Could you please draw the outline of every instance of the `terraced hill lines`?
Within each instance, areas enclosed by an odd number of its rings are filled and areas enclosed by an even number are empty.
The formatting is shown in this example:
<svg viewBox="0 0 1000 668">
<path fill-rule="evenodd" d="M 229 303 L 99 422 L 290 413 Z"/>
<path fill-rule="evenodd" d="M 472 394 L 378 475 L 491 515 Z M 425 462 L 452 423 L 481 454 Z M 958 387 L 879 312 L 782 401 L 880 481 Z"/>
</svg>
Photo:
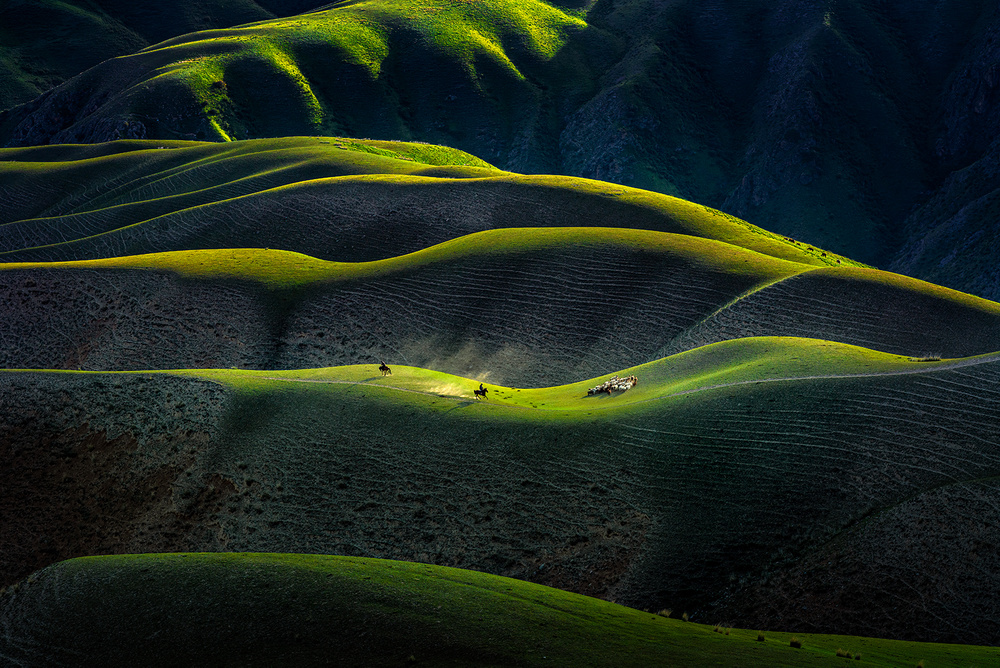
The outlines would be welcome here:
<svg viewBox="0 0 1000 668">
<path fill-rule="evenodd" d="M 1000 307 L 997 303 L 902 276 L 871 269 L 842 267 L 835 269 L 817 269 L 766 285 L 729 304 L 687 331 L 656 354 L 663 356 L 698 346 L 734 338 L 777 335 L 828 339 L 893 353 L 921 357 L 962 357 L 1000 350 Z"/>
<path fill-rule="evenodd" d="M 995 356 L 927 363 L 829 342 L 795 339 L 752 339 L 721 343 L 618 373 L 639 375 L 639 386 L 620 396 L 586 396 L 586 389 L 605 377 L 539 390 L 492 385 L 489 401 L 471 398 L 478 381 L 397 365 L 386 378 L 372 365 L 308 371 L 196 370 L 118 373 L 29 371 L 1 373 L 3 460 L 0 538 L 6 546 L 0 570 L 8 583 L 60 558 L 103 553 L 202 550 L 309 552 L 386 557 L 473 568 L 647 607 L 685 609 L 716 621 L 742 614 L 745 599 L 734 598 L 772 573 L 795 573 L 798 562 L 848 532 L 863 531 L 865 521 L 938 488 L 997 476 L 1000 363 Z M 935 628 L 936 610 L 947 609 L 954 624 L 935 633 L 934 640 L 993 642 L 963 602 L 998 590 L 999 584 L 985 570 L 972 579 L 949 581 L 950 588 L 915 584 L 926 605 L 897 616 L 887 599 L 860 606 L 870 627 L 890 635 L 906 635 L 908 628 Z M 984 504 L 933 546 L 938 559 L 962 561 L 965 547 L 983 538 L 982 527 L 998 521 L 994 505 Z M 819 608 L 792 612 L 781 598 L 763 609 L 770 616 L 777 607 L 802 624 L 840 623 L 835 612 Z M 855 581 L 845 569 L 838 586 L 877 593 L 866 570 Z M 885 577 L 903 579 L 906 562 Z"/>
<path fill-rule="evenodd" d="M 362 263 L 328 262 L 297 253 L 252 249 L 186 251 L 81 261 L 0 265 L 0 308 L 9 315 L 0 362 L 7 368 L 79 368 L 96 370 L 227 367 L 280 369 L 329 366 L 381 359 L 522 386 L 538 386 L 580 380 L 709 343 L 747 335 L 825 338 L 911 356 L 959 357 L 1000 350 L 1000 305 L 882 272 L 844 267 L 822 270 L 700 237 L 625 229 L 564 227 L 492 230 L 461 237 L 411 254 Z"/>
<path fill-rule="evenodd" d="M 439 566 L 351 557 L 291 554 L 150 554 L 79 559 L 57 564 L 0 597 L 0 656 L 13 664 L 201 665 L 237 662 L 243 665 L 404 665 L 411 664 L 483 666 L 648 666 L 653 665 L 700 666 L 735 662 L 750 667 L 830 665 L 841 646 L 863 653 L 867 666 L 911 665 L 922 659 L 940 665 L 984 665 L 996 654 L 994 648 L 947 646 L 834 636 L 800 635 L 801 649 L 789 647 L 790 634 L 768 633 L 768 643 L 756 643 L 756 631 L 733 630 L 722 636 L 709 627 L 641 612 L 602 601 L 515 580 Z M 107 628 L 114 628 L 116 641 L 109 642 Z"/>
<path fill-rule="evenodd" d="M 472 156 L 451 149 L 406 143 L 290 138 L 226 145 L 185 142 L 122 142 L 91 147 L 50 147 L 0 152 L 0 185 L 6 200 L 2 213 L 2 250 L 7 256 L 21 249 L 65 243 L 112 232 L 154 219 L 158 230 L 170 223 L 170 214 L 186 213 L 188 219 L 197 217 L 200 206 L 224 203 L 223 211 L 200 211 L 202 216 L 242 217 L 244 226 L 260 213 L 258 204 L 240 212 L 243 197 L 322 178 L 361 174 L 435 174 L 452 177 L 499 173 Z M 315 209 L 315 203 L 291 215 L 302 219 Z M 69 255 L 63 250 L 60 259 L 78 259 L 88 255 Z M 178 243 L 157 250 L 186 248 Z M 228 235 L 231 242 L 238 238 L 238 229 Z M 103 238 L 91 242 L 99 245 Z"/>
<path fill-rule="evenodd" d="M 260 247 L 291 250 L 331 260 L 365 261 L 405 254 L 475 231 L 508 227 L 585 226 L 628 228 L 680 233 L 719 240 L 765 254 L 817 266 L 854 262 L 790 241 L 722 213 L 675 198 L 611 184 L 559 176 L 525 176 L 501 172 L 471 156 L 455 150 L 421 144 L 333 139 L 292 138 L 223 144 L 179 142 L 160 144 L 137 142 L 0 150 L 0 187 L 11 204 L 0 211 L 0 257 L 7 261 L 71 260 L 177 250 L 244 247 L 249 237 Z"/>
<path fill-rule="evenodd" d="M 532 385 L 587 377 L 646 358 L 676 334 L 750 288 L 808 269 L 808 265 L 793 263 L 701 238 L 633 230 L 592 228 L 527 228 L 482 232 L 407 255 L 368 263 L 333 263 L 289 252 L 256 250 L 192 251 L 62 263 L 0 265 L 3 310 L 11 315 L 5 338 L 3 365 L 8 368 L 77 368 L 102 369 L 207 367 L 296 368 L 382 359 Z"/>
</svg>

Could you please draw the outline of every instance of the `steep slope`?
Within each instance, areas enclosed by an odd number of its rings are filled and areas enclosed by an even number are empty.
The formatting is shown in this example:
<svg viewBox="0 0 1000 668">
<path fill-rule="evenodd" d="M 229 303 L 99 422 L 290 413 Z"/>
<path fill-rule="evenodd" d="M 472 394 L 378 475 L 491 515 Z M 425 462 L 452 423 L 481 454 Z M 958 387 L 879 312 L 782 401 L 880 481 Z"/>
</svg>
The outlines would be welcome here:
<svg viewBox="0 0 1000 668">
<path fill-rule="evenodd" d="M 997 476 L 997 356 L 925 363 L 825 341 L 763 338 L 720 343 L 618 373 L 638 375 L 639 385 L 620 396 L 586 394 L 607 375 L 568 386 L 532 390 L 492 386 L 488 401 L 472 400 L 477 381 L 396 365 L 391 376 L 379 376 L 376 365 L 309 371 L 211 371 L 119 373 L 3 372 L 2 497 L 3 578 L 8 583 L 59 559 L 86 554 L 191 550 L 313 552 L 386 557 L 473 568 L 647 607 L 685 609 L 703 620 L 737 619 L 744 608 L 726 601 L 762 582 L 766 573 L 793 572 L 843 532 L 864 531 L 864 522 L 938 488 Z M 932 639 L 995 644 L 997 639 L 970 600 L 996 601 L 998 583 L 984 570 L 974 578 L 912 583 L 926 606 L 893 610 L 894 593 L 868 587 L 869 574 L 842 570 L 843 581 L 876 597 L 854 603 L 877 633 L 905 638 L 924 628 Z M 974 569 L 963 550 L 998 520 L 994 504 L 970 505 L 969 520 L 933 544 L 942 561 Z M 831 632 L 852 625 L 825 604 L 798 611 L 781 627 L 828 624 Z M 904 552 L 883 564 L 888 578 L 903 577 L 909 564 Z M 950 625 L 935 625 L 936 610 L 949 610 Z M 932 504 L 923 504 L 924 512 L 946 522 Z"/>
<path fill-rule="evenodd" d="M 756 633 L 731 628 L 722 637 L 705 626 L 667 618 L 515 580 L 444 567 L 358 558 L 270 554 L 175 554 L 78 559 L 50 567 L 0 597 L 0 657 L 16 664 L 27 660 L 34 665 L 224 665 L 408 665 L 413 664 L 481 666 L 639 666 L 662 665 L 706 666 L 737 661 L 746 666 L 825 666 L 844 645 L 863 655 L 868 665 L 883 666 L 946 661 L 984 664 L 996 654 L 992 648 L 947 646 L 831 636 L 800 636 L 801 649 L 790 648 L 788 634 L 769 633 L 767 644 L 756 643 Z M 108 639 L 107 628 L 115 629 L 115 642 Z"/>
<path fill-rule="evenodd" d="M 992 299 L 1000 298 L 1000 275 L 997 270 L 998 224 L 1000 220 L 1000 195 L 997 178 L 1000 173 L 1000 144 L 993 144 L 983 156 L 971 165 L 953 173 L 933 195 L 907 218 L 906 241 L 888 264 L 895 271 L 917 276 L 944 285 L 957 286 L 966 291 Z"/>
</svg>

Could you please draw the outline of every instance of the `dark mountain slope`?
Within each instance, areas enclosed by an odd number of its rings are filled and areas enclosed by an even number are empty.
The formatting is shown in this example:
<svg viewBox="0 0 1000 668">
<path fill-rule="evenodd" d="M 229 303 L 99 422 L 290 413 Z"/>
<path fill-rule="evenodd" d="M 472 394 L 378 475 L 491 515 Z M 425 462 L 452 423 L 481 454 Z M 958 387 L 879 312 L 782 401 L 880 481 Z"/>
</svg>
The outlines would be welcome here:
<svg viewBox="0 0 1000 668">
<path fill-rule="evenodd" d="M 826 543 L 809 550 L 800 561 L 779 565 L 730 602 L 736 615 L 752 626 L 809 629 L 865 629 L 865 633 L 887 633 L 887 629 L 871 626 L 868 611 L 869 602 L 880 608 L 877 618 L 893 617 L 906 638 L 918 638 L 944 631 L 950 638 L 1000 637 L 1000 612 L 995 598 L 984 593 L 992 590 L 991 574 L 1000 569 L 996 547 L 1000 542 L 995 508 L 1000 506 L 1000 487 L 996 478 L 951 483 L 917 495 L 870 517 Z M 958 609 L 975 612 L 954 617 L 949 612 Z M 942 596 L 950 599 L 948 606 L 935 606 Z M 957 379 L 956 392 L 965 386 L 963 379 Z"/>
<path fill-rule="evenodd" d="M 888 265 L 895 271 L 918 276 L 943 285 L 962 286 L 963 290 L 992 299 L 1000 297 L 1000 275 L 997 260 L 1000 249 L 1000 143 L 990 146 L 985 155 L 967 167 L 952 174 L 924 205 L 917 208 L 907 220 L 906 242 Z"/>
</svg>

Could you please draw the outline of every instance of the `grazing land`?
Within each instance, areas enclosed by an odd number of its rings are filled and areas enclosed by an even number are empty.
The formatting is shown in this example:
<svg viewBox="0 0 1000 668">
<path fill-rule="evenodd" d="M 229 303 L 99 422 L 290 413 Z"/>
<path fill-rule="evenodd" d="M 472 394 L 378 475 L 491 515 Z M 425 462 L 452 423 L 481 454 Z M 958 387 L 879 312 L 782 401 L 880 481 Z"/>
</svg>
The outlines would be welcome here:
<svg viewBox="0 0 1000 668">
<path fill-rule="evenodd" d="M 861 623 L 868 635 L 976 643 L 996 633 L 980 607 L 966 604 L 993 587 L 992 553 L 982 552 L 978 562 L 965 560 L 965 546 L 993 541 L 994 503 L 966 504 L 971 521 L 920 539 L 948 568 L 947 587 L 939 577 L 909 590 L 885 589 L 885 582 L 909 580 L 905 532 L 888 545 L 876 579 L 843 575 L 843 592 L 864 591 L 863 621 L 821 604 L 815 593 L 785 594 L 801 581 L 782 582 L 824 553 L 846 563 L 902 515 L 943 520 L 942 490 L 971 490 L 988 500 L 999 464 L 995 449 L 997 360 L 995 355 L 929 362 L 813 339 L 757 338 L 718 343 L 616 373 L 640 378 L 628 392 L 590 396 L 586 392 L 611 374 L 564 386 L 533 389 L 492 385 L 487 401 L 472 397 L 478 381 L 398 364 L 384 377 L 375 364 L 305 371 L 202 370 L 143 372 L 8 371 L 3 374 L 5 460 L 13 463 L 3 481 L 4 580 L 10 583 L 55 560 L 86 554 L 189 551 L 272 551 L 374 556 L 481 570 L 609 599 L 640 608 L 686 610 L 701 622 L 752 620 L 770 628 L 821 626 L 830 632 L 853 632 Z M 764 605 L 753 598 L 766 585 L 785 588 Z M 939 609 L 951 610 L 947 628 L 934 622 Z"/>
<path fill-rule="evenodd" d="M 730 6 L 691 0 L 610 0 L 350 1 L 320 7 L 307 0 L 252 0 L 125 3 L 119 0 L 18 3 L 0 15 L 0 128 L 0 145 L 23 146 L 132 139 L 218 141 L 298 135 L 328 135 L 423 141 L 460 148 L 509 171 L 580 176 L 661 192 L 721 209 L 770 230 L 885 268 L 996 300 L 1000 293 L 993 257 L 996 240 L 998 146 L 994 140 L 1000 99 L 997 77 L 999 8 L 989 0 L 915 0 L 904 5 L 867 0 L 840 3 L 749 0 Z"/>
<path fill-rule="evenodd" d="M 997 658 L 995 648 L 921 643 L 799 633 L 800 649 L 790 647 L 791 633 L 767 633 L 765 642 L 757 642 L 758 631 L 715 627 L 639 611 L 603 601 L 511 579 L 445 567 L 362 558 L 280 554 L 173 554 L 86 558 L 64 562 L 44 570 L 25 583 L 0 594 L 0 616 L 34 623 L 6 625 L 0 637 L 0 657 L 12 662 L 53 665 L 99 662 L 161 666 L 189 664 L 384 666 L 431 665 L 498 666 L 697 666 L 732 662 L 747 666 L 829 666 L 843 650 L 874 666 L 927 665 L 971 666 L 988 664 Z M 111 647 L 101 639 L 113 627 L 118 641 Z"/>
<path fill-rule="evenodd" d="M 705 2 L 701 0 L 235 0 L 34 0 L 0 3 L 0 373 L 0 663 L 18 666 L 134 665 L 829 666 L 1000 666 L 1000 302 L 996 263 L 1000 10 L 987 0 Z"/>
</svg>

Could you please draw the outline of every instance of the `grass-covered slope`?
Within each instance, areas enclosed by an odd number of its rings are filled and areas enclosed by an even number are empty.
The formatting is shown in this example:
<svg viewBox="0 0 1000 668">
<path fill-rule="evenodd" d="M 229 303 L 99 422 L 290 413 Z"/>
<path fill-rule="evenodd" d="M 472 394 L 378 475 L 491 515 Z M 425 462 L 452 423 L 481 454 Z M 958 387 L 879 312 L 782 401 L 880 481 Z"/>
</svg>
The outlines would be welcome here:
<svg viewBox="0 0 1000 668">
<path fill-rule="evenodd" d="M 306 138 L 285 138 L 226 145 L 191 142 L 149 142 L 127 141 L 91 146 L 58 146 L 0 151 L 0 183 L 6 196 L 0 215 L 3 259 L 77 259 L 142 252 L 211 247 L 212 242 L 230 247 L 246 245 L 247 238 L 275 247 L 321 255 L 350 252 L 332 246 L 330 238 L 344 234 L 366 217 L 373 217 L 355 236 L 360 236 L 383 223 L 376 202 L 397 177 L 410 176 L 453 178 L 503 175 L 475 157 L 456 150 L 423 144 Z M 351 176 L 375 179 L 369 187 Z M 411 221 L 403 220 L 394 223 L 398 230 Z M 418 219 L 427 212 L 418 209 L 412 215 Z M 418 249 L 405 246 L 401 253 Z"/>
<path fill-rule="evenodd" d="M 0 9 L 0 111 L 27 102 L 73 76 L 109 58 L 123 56 L 162 40 L 198 30 L 229 27 L 238 24 L 290 15 L 324 4 L 318 0 L 153 0 L 137 3 L 120 0 L 35 0 L 31 2 L 7 2 Z"/>
<path fill-rule="evenodd" d="M 58 559 L 91 554 L 184 550 L 308 552 L 391 558 L 476 569 L 611 599 L 642 608 L 688 611 L 699 621 L 736 623 L 747 614 L 745 598 L 780 574 L 797 574 L 820 553 L 850 561 L 851 536 L 935 489 L 997 476 L 998 371 L 995 356 L 927 363 L 828 342 L 797 339 L 748 339 L 709 346 L 618 373 L 637 375 L 640 384 L 622 395 L 587 396 L 587 389 L 609 377 L 535 390 L 492 385 L 487 401 L 473 399 L 474 380 L 395 364 L 385 378 L 371 365 L 309 371 L 3 372 L 2 399 L 0 530 L 3 581 L 12 582 Z M 842 569 L 837 586 L 873 597 L 852 602 L 871 635 L 947 641 L 995 643 L 997 630 L 980 616 L 998 600 L 994 551 L 979 551 L 979 561 L 967 559 L 966 546 L 991 537 L 982 528 L 1000 523 L 988 488 L 983 503 L 966 505 L 967 518 L 933 540 L 934 554 L 949 570 L 948 580 L 913 581 L 906 550 L 885 553 L 878 570 L 885 582 L 907 580 L 913 587 L 888 591 L 871 586 L 871 573 Z M 776 597 L 757 609 L 772 628 L 842 630 L 857 627 L 815 582 L 806 581 L 801 597 Z M 946 522 L 942 504 L 926 503 L 924 514 Z M 949 625 L 936 625 L 939 610 L 948 610 Z"/>
<path fill-rule="evenodd" d="M 595 84 L 587 62 L 605 60 L 608 39 L 590 38 L 586 22 L 542 0 L 493 0 L 469 3 L 444 0 L 343 2 L 322 11 L 232 28 L 191 33 L 99 65 L 0 121 L 5 135 L 17 145 L 102 141 L 113 138 L 199 139 L 223 140 L 306 134 L 328 134 L 400 139 L 418 138 L 436 143 L 474 144 L 487 159 L 525 154 L 516 166 L 543 168 L 547 162 L 539 144 L 554 145 L 550 131 L 559 125 L 554 101 L 586 94 Z M 569 43 L 577 37 L 593 48 L 593 53 Z"/>
<path fill-rule="evenodd" d="M 756 0 L 722 8 L 691 0 L 575 3 L 396 0 L 389 2 L 346 2 L 311 14 L 179 36 L 129 56 L 110 60 L 0 118 L 0 143 L 22 145 L 121 138 L 214 139 L 313 134 L 423 140 L 460 147 L 508 170 L 570 174 L 624 183 L 708 204 L 763 226 L 857 258 L 988 297 L 995 296 L 989 264 L 969 270 L 938 265 L 980 233 L 988 237 L 997 149 L 993 142 L 1000 101 L 990 82 L 999 47 L 992 38 L 1000 16 L 987 0 L 920 0 L 903 8 L 867 0 L 837 6 Z M 101 2 L 110 17 L 157 12 L 158 2 L 143 10 Z M 161 25 L 185 21 L 183 9 Z"/>
<path fill-rule="evenodd" d="M 842 647 L 860 656 L 867 666 L 917 665 L 984 666 L 996 657 L 995 648 L 912 643 L 853 637 L 798 635 L 801 647 L 792 649 L 788 633 L 768 633 L 765 642 L 756 642 L 757 632 L 737 629 L 717 634 L 708 626 L 668 618 L 524 582 L 469 571 L 396 561 L 290 554 L 187 554 L 81 558 L 51 566 L 0 596 L 0 657 L 15 665 L 229 665 L 258 666 L 287 665 L 642 666 L 663 665 L 696 667 L 736 663 L 743 666 L 827 666 Z"/>
<path fill-rule="evenodd" d="M 823 338 L 894 353 L 922 357 L 957 357 L 1000 350 L 996 327 L 999 312 L 997 303 L 899 275 L 867 268 L 839 267 L 804 272 L 790 279 L 770 284 L 714 313 L 658 353 L 665 355 L 702 345 L 742 337 L 775 335 Z"/>
<path fill-rule="evenodd" d="M 1000 350 L 1000 305 L 880 271 L 845 267 L 817 268 L 702 237 L 628 229 L 563 227 L 491 230 L 468 235 L 409 254 L 366 262 L 332 262 L 286 251 L 253 249 L 182 251 L 81 261 L 0 264 L 0 308 L 8 321 L 0 365 L 7 368 L 56 368 L 100 370 L 227 367 L 276 369 L 329 366 L 381 360 L 436 369 L 500 383 L 534 387 L 579 380 L 718 341 L 749 336 L 793 336 L 829 339 L 909 356 L 961 357 Z M 804 261 L 829 259 L 801 251 Z"/>
<path fill-rule="evenodd" d="M 476 233 L 407 255 L 362 263 L 327 262 L 295 253 L 257 250 L 190 251 L 64 263 L 0 265 L 0 304 L 12 323 L 1 357 L 3 367 L 115 369 L 204 367 L 293 368 L 356 363 L 381 359 L 530 386 L 582 379 L 649 359 L 671 339 L 743 293 L 811 268 L 715 241 L 683 235 L 610 228 L 520 228 Z"/>
<path fill-rule="evenodd" d="M 712 209 L 667 196 L 611 184 L 559 176 L 526 176 L 497 171 L 477 158 L 453 149 L 423 144 L 326 138 L 287 138 L 231 143 L 122 141 L 92 146 L 58 146 L 0 150 L 0 184 L 6 199 L 0 213 L 0 257 L 4 260 L 71 260 L 175 250 L 255 246 L 290 250 L 332 260 L 350 261 L 371 260 L 412 252 L 471 232 L 502 227 L 575 226 L 622 227 L 680 233 L 723 241 L 768 255 L 819 266 L 851 261 L 789 240 Z"/>
</svg>

